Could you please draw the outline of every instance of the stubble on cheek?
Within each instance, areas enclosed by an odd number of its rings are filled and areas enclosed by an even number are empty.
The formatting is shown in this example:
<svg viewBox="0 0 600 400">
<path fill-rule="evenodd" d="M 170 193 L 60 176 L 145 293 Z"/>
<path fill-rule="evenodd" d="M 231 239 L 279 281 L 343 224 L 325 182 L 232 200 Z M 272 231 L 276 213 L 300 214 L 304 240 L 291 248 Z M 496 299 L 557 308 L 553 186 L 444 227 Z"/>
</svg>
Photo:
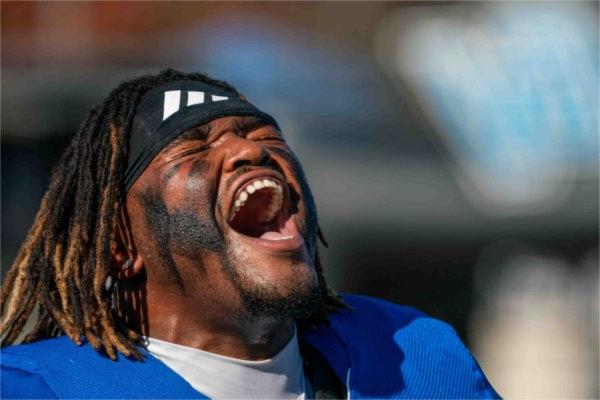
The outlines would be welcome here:
<svg viewBox="0 0 600 400">
<path fill-rule="evenodd" d="M 185 191 L 181 203 L 168 208 L 165 200 L 166 190 L 170 181 L 180 170 L 181 164 L 173 166 L 163 177 L 158 185 L 145 188 L 137 196 L 142 206 L 147 227 L 152 236 L 161 261 L 179 284 L 184 285 L 175 262 L 174 254 L 193 259 L 198 262 L 207 251 L 218 252 L 223 251 L 223 240 L 211 210 L 210 195 L 206 175 L 211 165 L 202 160 L 196 160 L 191 166 L 186 178 Z"/>
<path fill-rule="evenodd" d="M 191 165 L 185 186 L 185 193 L 182 204 L 178 205 L 170 214 L 171 220 L 170 228 L 171 244 L 184 254 L 197 254 L 205 251 L 222 252 L 224 247 L 222 234 L 215 219 L 213 206 L 215 189 L 214 185 L 207 179 L 211 166 L 209 162 L 202 160 L 197 160 Z"/>
<path fill-rule="evenodd" d="M 176 266 L 171 249 L 169 245 L 170 241 L 170 224 L 171 218 L 163 201 L 159 193 L 150 189 L 136 195 L 142 205 L 147 227 L 152 237 L 154 243 L 154 247 L 158 253 L 159 258 L 163 268 L 167 270 L 168 274 L 178 286 L 183 287 L 183 281 Z"/>
</svg>

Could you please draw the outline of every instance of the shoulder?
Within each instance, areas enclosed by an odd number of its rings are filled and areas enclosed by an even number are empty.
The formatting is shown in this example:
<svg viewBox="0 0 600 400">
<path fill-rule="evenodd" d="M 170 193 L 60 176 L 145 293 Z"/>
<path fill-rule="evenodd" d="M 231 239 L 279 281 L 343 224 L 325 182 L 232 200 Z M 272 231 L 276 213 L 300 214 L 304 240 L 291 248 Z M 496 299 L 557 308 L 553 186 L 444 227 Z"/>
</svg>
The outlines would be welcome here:
<svg viewBox="0 0 600 400">
<path fill-rule="evenodd" d="M 376 298 L 354 295 L 343 295 L 344 299 L 351 309 L 332 316 L 332 327 L 340 331 L 342 335 L 354 341 L 359 340 L 363 346 L 368 346 L 374 351 L 381 349 L 402 349 L 404 360 L 417 362 L 426 360 L 439 362 L 444 365 L 452 364 L 465 365 L 471 363 L 472 357 L 452 327 L 446 323 L 411 307 L 399 305 Z"/>
<path fill-rule="evenodd" d="M 2 379 L 0 379 L 0 398 L 5 399 L 30 398 L 47 399 L 54 399 L 58 398 L 54 391 L 48 385 L 44 379 L 40 374 L 26 371 L 20 368 L 14 368 L 1 365 L 0 372 Z"/>
<path fill-rule="evenodd" d="M 103 365 L 111 365 L 113 362 L 109 358 L 102 356 L 89 344 L 85 343 L 79 347 L 65 336 L 55 338 L 42 340 L 31 343 L 11 346 L 2 349 L 0 362 L 3 367 L 12 368 L 17 368 L 34 373 L 50 373 L 57 369 L 62 369 L 70 371 L 77 369 L 84 369 L 89 366 L 100 367 Z M 119 362 L 123 363 L 132 362 L 121 357 Z"/>
<path fill-rule="evenodd" d="M 22 345 L 13 346 L 2 349 L 0 360 L 3 374 L 7 371 L 11 383 L 10 387 L 2 385 L 2 398 L 132 398 L 204 398 L 183 379 L 158 360 L 140 348 L 146 355 L 145 359 L 140 361 L 127 358 L 120 354 L 115 361 L 97 352 L 88 342 L 78 346 L 65 336 Z"/>
<path fill-rule="evenodd" d="M 46 378 L 49 374 L 49 369 L 52 365 L 52 359 L 69 348 L 70 344 L 63 337 L 36 342 L 31 344 L 10 346 L 1 350 L 0 362 L 2 377 L 0 391 L 2 398 L 59 398 L 48 384 Z"/>
<path fill-rule="evenodd" d="M 58 353 L 62 353 L 69 352 L 79 347 L 65 336 L 59 336 L 59 337 L 37 341 L 32 343 L 23 344 L 6 347 L 1 350 L 3 358 L 8 356 L 12 359 L 14 357 L 19 358 L 32 356 L 37 357 L 47 355 L 51 357 Z"/>
<path fill-rule="evenodd" d="M 10 346 L 1 350 L 0 362 L 2 370 L 2 398 L 58 398 L 63 397 L 69 393 L 69 377 L 76 382 L 78 376 L 87 375 L 95 370 L 104 362 L 110 362 L 110 360 L 104 361 L 90 345 L 77 346 L 65 336 L 43 340 L 27 344 Z M 95 359 L 100 359 L 99 363 Z M 93 364 L 94 368 L 90 368 Z"/>
<path fill-rule="evenodd" d="M 343 312 L 339 314 L 334 314 L 334 318 L 339 318 L 351 320 L 357 320 L 362 323 L 374 320 L 378 322 L 393 322 L 397 323 L 410 321 L 422 317 L 429 318 L 426 314 L 418 310 L 408 306 L 400 305 L 381 299 L 367 296 L 351 294 L 344 294 L 342 296 L 347 305 L 351 308 L 350 312 Z"/>
<path fill-rule="evenodd" d="M 375 340 L 382 336 L 388 336 L 392 333 L 395 341 L 400 342 L 441 347 L 456 345 L 462 348 L 462 343 L 453 328 L 448 324 L 412 307 L 400 305 L 376 298 L 366 296 L 346 294 L 342 296 L 351 309 L 332 315 L 332 323 L 352 327 Z"/>
<path fill-rule="evenodd" d="M 428 344 L 435 346 L 447 344 L 462 345 L 454 329 L 446 323 L 430 316 L 423 312 L 408 306 L 395 304 L 384 300 L 366 296 L 345 294 L 343 298 L 350 309 L 331 315 L 332 326 L 343 327 L 348 331 L 354 330 L 358 334 L 365 334 L 372 340 L 377 340 L 381 336 L 388 337 L 391 333 L 396 342 L 408 342 L 422 346 Z"/>
<path fill-rule="evenodd" d="M 399 305 L 375 298 L 355 295 L 344 295 L 343 298 L 350 308 L 332 315 L 329 326 L 322 328 L 317 335 L 334 337 L 343 344 L 345 355 L 352 370 L 352 375 L 366 377 L 361 381 L 356 381 L 354 386 L 378 397 L 387 397 L 393 394 L 417 398 L 460 397 L 464 398 L 497 397 L 474 358 L 458 336 L 453 328 L 446 323 L 413 308 Z M 332 339 L 327 345 L 331 347 Z"/>
<path fill-rule="evenodd" d="M 19 369 L 31 373 L 40 373 L 55 365 L 56 360 L 60 363 L 77 353 L 78 347 L 65 337 L 57 337 L 59 338 L 48 339 L 26 344 L 10 346 L 2 349 L 1 352 L 0 364 L 5 368 Z M 85 347 L 81 348 L 85 351 Z"/>
</svg>

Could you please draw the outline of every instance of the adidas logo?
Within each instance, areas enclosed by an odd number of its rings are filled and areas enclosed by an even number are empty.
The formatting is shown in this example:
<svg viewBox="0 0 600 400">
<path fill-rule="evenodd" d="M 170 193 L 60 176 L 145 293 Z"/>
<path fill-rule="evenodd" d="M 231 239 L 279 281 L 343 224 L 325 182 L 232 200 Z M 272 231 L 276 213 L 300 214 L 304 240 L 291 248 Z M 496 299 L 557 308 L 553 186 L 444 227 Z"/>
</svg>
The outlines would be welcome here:
<svg viewBox="0 0 600 400">
<path fill-rule="evenodd" d="M 181 109 L 182 90 L 174 90 L 172 91 L 165 91 L 164 94 L 163 121 Z M 183 91 L 187 93 L 187 104 L 183 107 L 191 106 L 197 104 L 201 104 L 205 102 L 205 96 L 209 95 L 212 102 L 228 100 L 227 96 L 212 95 L 199 91 Z"/>
</svg>

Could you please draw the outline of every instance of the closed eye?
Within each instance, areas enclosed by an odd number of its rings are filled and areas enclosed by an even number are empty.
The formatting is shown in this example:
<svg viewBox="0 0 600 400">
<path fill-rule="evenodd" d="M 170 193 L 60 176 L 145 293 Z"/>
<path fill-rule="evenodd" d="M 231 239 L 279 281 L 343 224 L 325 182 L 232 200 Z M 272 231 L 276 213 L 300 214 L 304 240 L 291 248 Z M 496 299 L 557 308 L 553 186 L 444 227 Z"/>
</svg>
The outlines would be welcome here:
<svg viewBox="0 0 600 400">
<path fill-rule="evenodd" d="M 199 143 L 197 144 L 192 146 L 188 148 L 181 151 L 179 151 L 173 154 L 169 157 L 169 161 L 173 161 L 191 155 L 203 152 L 210 149 L 209 145 L 205 143 Z"/>
<path fill-rule="evenodd" d="M 246 138 L 253 141 L 268 141 L 285 142 L 282 135 L 278 132 L 270 129 L 265 132 L 265 130 L 259 131 L 255 131 L 248 134 Z"/>
<path fill-rule="evenodd" d="M 278 136 L 267 136 L 265 137 L 253 138 L 253 140 L 258 141 L 273 141 L 284 142 L 284 140 L 282 137 Z"/>
</svg>

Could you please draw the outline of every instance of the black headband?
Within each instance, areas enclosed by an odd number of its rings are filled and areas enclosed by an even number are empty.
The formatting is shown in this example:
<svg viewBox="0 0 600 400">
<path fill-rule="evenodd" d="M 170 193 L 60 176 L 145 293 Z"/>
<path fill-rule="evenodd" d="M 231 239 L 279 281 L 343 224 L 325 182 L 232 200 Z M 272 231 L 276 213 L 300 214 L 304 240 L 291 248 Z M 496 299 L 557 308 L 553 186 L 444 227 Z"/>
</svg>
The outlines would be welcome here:
<svg viewBox="0 0 600 400">
<path fill-rule="evenodd" d="M 217 118 L 228 116 L 256 116 L 279 129 L 277 124 L 273 117 L 259 110 L 254 106 L 234 93 L 220 87 L 197 81 L 176 81 L 164 85 L 145 94 L 140 102 L 135 115 L 129 139 L 129 148 L 127 162 L 124 175 L 124 188 L 126 193 L 156 155 L 171 141 L 191 128 L 207 123 Z"/>
</svg>

